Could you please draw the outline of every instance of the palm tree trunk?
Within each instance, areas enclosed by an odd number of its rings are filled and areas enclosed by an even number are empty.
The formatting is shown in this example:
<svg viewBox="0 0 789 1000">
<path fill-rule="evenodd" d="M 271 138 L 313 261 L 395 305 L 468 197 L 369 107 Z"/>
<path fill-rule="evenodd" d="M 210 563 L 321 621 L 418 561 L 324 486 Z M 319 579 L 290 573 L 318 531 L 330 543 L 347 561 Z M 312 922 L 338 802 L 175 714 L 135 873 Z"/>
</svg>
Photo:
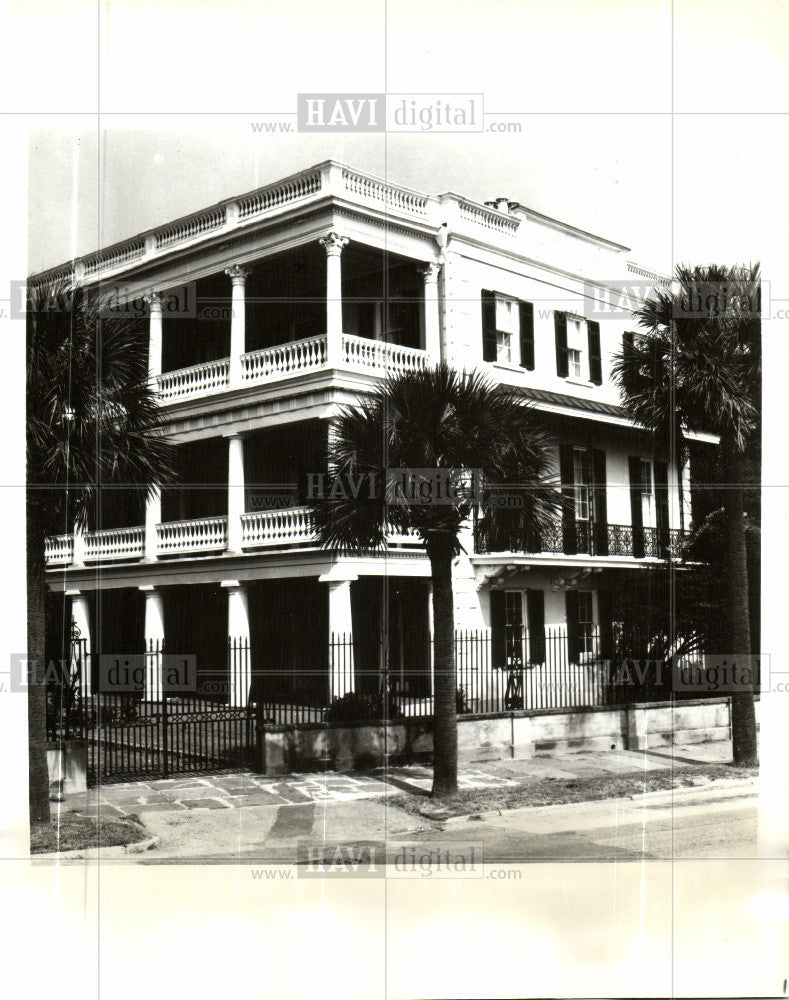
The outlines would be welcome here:
<svg viewBox="0 0 789 1000">
<path fill-rule="evenodd" d="M 456 678 L 454 640 L 454 601 L 452 583 L 452 561 L 455 539 L 450 532 L 435 532 L 426 546 L 431 565 L 434 642 L 433 786 L 432 796 L 446 798 L 457 794 L 458 753 L 457 749 Z"/>
<path fill-rule="evenodd" d="M 47 761 L 46 702 L 45 671 L 45 608 L 46 590 L 45 569 L 43 561 L 43 537 L 28 503 L 27 518 L 27 605 L 28 709 L 29 805 L 30 823 L 50 823 L 49 779 Z"/>
<path fill-rule="evenodd" d="M 742 463 L 733 448 L 722 448 L 723 454 L 730 452 L 725 466 L 730 472 L 729 485 L 724 491 L 724 592 L 725 602 L 722 616 L 724 653 L 744 659 L 751 655 L 747 555 L 742 482 Z M 755 766 L 758 761 L 753 685 L 746 684 L 737 688 L 732 695 L 731 721 L 734 764 L 738 766 Z"/>
</svg>

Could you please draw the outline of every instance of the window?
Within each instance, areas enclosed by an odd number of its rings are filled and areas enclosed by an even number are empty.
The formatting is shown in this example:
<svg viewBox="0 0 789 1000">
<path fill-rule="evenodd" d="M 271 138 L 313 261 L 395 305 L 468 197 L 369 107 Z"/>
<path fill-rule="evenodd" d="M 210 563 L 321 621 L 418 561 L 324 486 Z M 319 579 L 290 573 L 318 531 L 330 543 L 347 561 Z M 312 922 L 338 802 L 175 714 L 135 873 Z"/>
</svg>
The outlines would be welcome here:
<svg viewBox="0 0 789 1000">
<path fill-rule="evenodd" d="M 505 596 L 505 630 L 506 666 L 511 667 L 522 665 L 524 661 L 524 644 L 525 636 L 523 626 L 523 595 L 521 591 L 506 591 Z"/>
<path fill-rule="evenodd" d="M 594 604 L 592 591 L 578 591 L 578 622 L 579 652 L 583 655 L 591 655 L 594 650 Z"/>
<path fill-rule="evenodd" d="M 496 361 L 500 363 L 515 364 L 514 354 L 518 331 L 518 306 L 517 301 L 497 295 L 495 312 L 496 320 Z"/>
<path fill-rule="evenodd" d="M 573 455 L 575 498 L 575 512 L 577 521 L 589 521 L 591 517 L 591 479 L 589 455 L 585 449 L 573 448 Z"/>
<path fill-rule="evenodd" d="M 642 525 L 645 527 L 655 527 L 655 500 L 653 467 L 652 460 L 640 460 L 639 469 L 640 489 L 642 501 Z"/>
<path fill-rule="evenodd" d="M 585 322 L 579 318 L 567 315 L 568 377 L 580 380 L 584 378 L 583 363 L 583 353 L 584 349 L 583 338 L 585 331 Z"/>
</svg>

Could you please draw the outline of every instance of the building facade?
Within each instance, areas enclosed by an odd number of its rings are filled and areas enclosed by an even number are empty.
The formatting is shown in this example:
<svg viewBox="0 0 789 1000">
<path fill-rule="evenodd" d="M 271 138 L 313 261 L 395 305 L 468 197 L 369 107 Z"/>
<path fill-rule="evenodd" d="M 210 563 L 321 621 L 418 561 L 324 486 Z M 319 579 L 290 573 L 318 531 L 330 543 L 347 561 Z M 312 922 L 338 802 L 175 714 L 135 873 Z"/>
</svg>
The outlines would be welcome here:
<svg viewBox="0 0 789 1000">
<path fill-rule="evenodd" d="M 636 329 L 625 308 L 608 314 L 590 307 L 607 296 L 634 307 L 640 293 L 667 280 L 633 264 L 626 247 L 538 214 L 508 199 L 479 204 L 453 193 L 429 196 L 330 161 L 146 233 L 31 279 L 42 284 L 60 279 L 111 290 L 121 307 L 139 311 L 149 343 L 150 373 L 158 392 L 164 431 L 176 443 L 181 482 L 144 502 L 132 491 L 106 490 L 95 525 L 47 540 L 46 561 L 51 588 L 91 651 L 120 653 L 162 644 L 223 672 L 229 635 L 252 651 L 248 667 L 232 673 L 230 701 L 240 707 L 250 699 L 249 670 L 274 677 L 287 698 L 334 698 L 355 686 L 347 655 L 335 656 L 331 636 L 351 645 L 358 670 L 373 669 L 374 636 L 387 632 L 391 670 L 402 671 L 402 688 L 416 695 L 430 691 L 430 570 L 417 536 L 391 536 L 386 552 L 363 557 L 336 555 L 317 547 L 304 501 L 308 475 L 323 468 L 333 419 L 392 372 L 416 370 L 442 359 L 461 369 L 477 369 L 520 392 L 546 426 L 553 442 L 556 482 L 568 502 L 562 519 L 537 538 L 491 528 L 483 516 L 468 526 L 455 567 L 456 627 L 517 635 L 524 661 L 539 664 L 547 629 L 566 628 L 572 637 L 571 663 L 582 664 L 594 630 L 615 624 L 617 603 L 638 577 L 665 564 L 691 523 L 688 466 L 656 452 L 651 437 L 625 417 L 611 374 L 612 358 Z M 147 676 L 148 694 L 157 696 L 156 661 Z M 620 282 L 633 286 L 622 301 Z"/>
</svg>

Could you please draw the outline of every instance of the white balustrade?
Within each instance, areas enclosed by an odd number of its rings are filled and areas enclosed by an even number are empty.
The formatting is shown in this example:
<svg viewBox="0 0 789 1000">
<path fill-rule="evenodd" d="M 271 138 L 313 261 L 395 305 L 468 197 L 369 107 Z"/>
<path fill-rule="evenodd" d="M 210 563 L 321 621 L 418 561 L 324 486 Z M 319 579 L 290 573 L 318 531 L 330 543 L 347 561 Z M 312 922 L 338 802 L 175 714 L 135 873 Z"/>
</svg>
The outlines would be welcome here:
<svg viewBox="0 0 789 1000">
<path fill-rule="evenodd" d="M 314 546 L 316 541 L 309 509 L 304 507 L 296 507 L 281 510 L 253 512 L 242 515 L 242 546 L 246 548 L 306 546 Z"/>
<path fill-rule="evenodd" d="M 225 224 L 225 211 L 223 207 L 218 207 L 172 224 L 156 231 L 157 248 L 167 247 L 180 242 L 194 238 L 202 233 L 216 229 Z"/>
<path fill-rule="evenodd" d="M 163 523 L 157 526 L 157 554 L 161 555 L 186 553 L 220 549 L 225 548 L 227 536 L 227 517 L 214 517 Z"/>
<path fill-rule="evenodd" d="M 242 355 L 242 380 L 252 382 L 313 370 L 322 367 L 326 364 L 326 337 L 324 335 L 279 345 Z"/>
<path fill-rule="evenodd" d="M 142 558 L 144 550 L 144 527 L 132 527 L 88 532 L 85 536 L 85 559 L 93 561 L 111 561 L 123 559 L 137 559 Z"/>
<path fill-rule="evenodd" d="M 399 186 L 391 184 L 347 168 L 343 168 L 342 173 L 343 183 L 346 190 L 370 200 L 382 202 L 389 207 L 397 209 L 406 213 L 423 217 L 427 214 L 428 197 Z"/>
<path fill-rule="evenodd" d="M 462 199 L 457 199 L 461 219 L 475 224 L 483 228 L 487 228 L 506 235 L 513 235 L 517 232 L 519 225 L 519 219 L 510 217 L 504 214 Z"/>
<path fill-rule="evenodd" d="M 321 176 L 319 171 L 313 171 L 274 184 L 238 199 L 238 214 L 240 221 L 249 218 L 316 192 L 321 189 Z"/>
<path fill-rule="evenodd" d="M 160 402 L 165 403 L 187 397 L 206 394 L 227 388 L 229 380 L 229 359 L 222 359 L 201 364 L 187 368 L 164 373 L 158 379 L 159 396 Z"/>
<path fill-rule="evenodd" d="M 368 370 L 381 375 L 396 374 L 421 370 L 427 367 L 428 359 L 425 351 L 382 341 L 378 341 L 347 334 L 342 335 L 342 353 L 341 358 L 343 365 L 355 369 Z"/>
<path fill-rule="evenodd" d="M 47 566 L 64 565 L 70 564 L 73 560 L 73 534 L 60 534 L 62 535 L 51 536 L 45 539 L 45 562 Z"/>
<path fill-rule="evenodd" d="M 143 256 L 145 247 L 145 242 L 143 238 L 139 237 L 120 246 L 101 251 L 83 260 L 86 275 L 91 275 L 101 270 L 106 270 Z"/>
</svg>

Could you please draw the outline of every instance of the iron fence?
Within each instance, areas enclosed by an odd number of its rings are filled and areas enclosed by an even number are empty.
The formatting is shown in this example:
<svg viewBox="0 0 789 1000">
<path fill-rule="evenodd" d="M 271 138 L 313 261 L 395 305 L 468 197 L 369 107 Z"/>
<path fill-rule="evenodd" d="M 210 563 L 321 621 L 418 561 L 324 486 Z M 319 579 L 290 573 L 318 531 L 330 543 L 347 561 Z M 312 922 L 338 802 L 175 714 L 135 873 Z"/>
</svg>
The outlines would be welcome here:
<svg viewBox="0 0 789 1000">
<path fill-rule="evenodd" d="M 295 662 L 286 669 L 281 660 L 267 661 L 266 651 L 251 648 L 248 638 L 228 638 L 226 663 L 203 668 L 198 661 L 191 675 L 179 674 L 182 658 L 169 659 L 163 642 L 150 642 L 138 656 L 90 655 L 85 640 L 73 639 L 69 659 L 49 680 L 47 694 L 47 726 L 50 740 L 83 739 L 88 743 L 89 780 L 96 781 L 142 776 L 214 771 L 253 765 L 258 751 L 260 730 L 267 725 L 326 726 L 433 716 L 433 641 L 430 635 L 409 634 L 407 647 L 381 633 L 371 636 L 333 634 L 325 648 L 325 658 L 308 669 Z M 546 627 L 538 636 L 517 625 L 500 630 L 460 630 L 455 633 L 456 710 L 459 715 L 520 711 L 575 710 L 681 697 L 672 688 L 672 670 L 666 667 L 679 646 L 664 636 L 645 637 L 588 624 L 573 630 Z M 120 687 L 108 674 L 108 669 L 131 664 L 137 674 Z M 621 669 L 634 656 L 638 658 L 635 671 Z"/>
</svg>

